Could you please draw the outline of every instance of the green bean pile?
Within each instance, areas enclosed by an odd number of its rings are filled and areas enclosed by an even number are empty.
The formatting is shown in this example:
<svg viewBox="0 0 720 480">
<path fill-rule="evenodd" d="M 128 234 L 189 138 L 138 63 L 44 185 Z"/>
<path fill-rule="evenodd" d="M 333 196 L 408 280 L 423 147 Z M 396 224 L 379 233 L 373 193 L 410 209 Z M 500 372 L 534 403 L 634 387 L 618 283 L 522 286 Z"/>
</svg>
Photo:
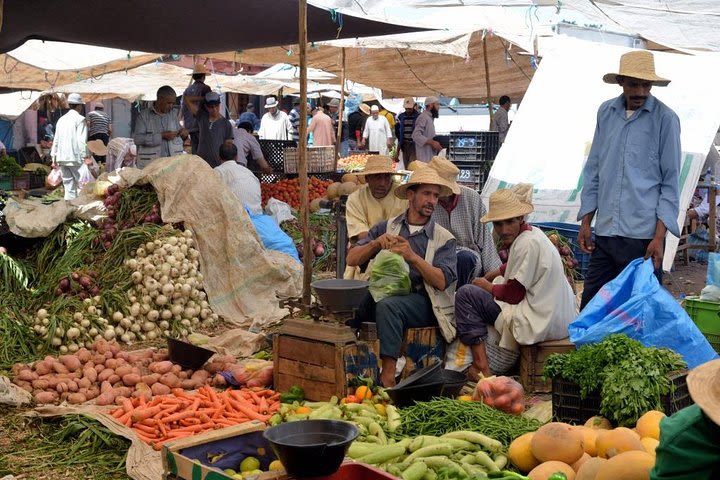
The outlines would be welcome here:
<svg viewBox="0 0 720 480">
<path fill-rule="evenodd" d="M 401 432 L 403 436 L 412 436 L 425 435 L 440 436 L 450 432 L 466 430 L 474 431 L 483 434 L 499 441 L 506 447 L 516 438 L 525 433 L 537 430 L 542 424 L 536 420 L 525 418 L 521 416 L 510 415 L 488 406 L 481 402 L 446 399 L 436 399 L 428 402 L 418 402 L 413 406 L 400 409 L 402 421 Z"/>
</svg>

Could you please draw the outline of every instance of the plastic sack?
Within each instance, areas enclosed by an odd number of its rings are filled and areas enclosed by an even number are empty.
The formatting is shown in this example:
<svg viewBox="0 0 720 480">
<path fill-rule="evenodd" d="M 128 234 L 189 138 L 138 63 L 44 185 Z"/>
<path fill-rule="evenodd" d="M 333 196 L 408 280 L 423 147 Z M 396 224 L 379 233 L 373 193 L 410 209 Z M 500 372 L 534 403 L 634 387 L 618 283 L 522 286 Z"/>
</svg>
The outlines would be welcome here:
<svg viewBox="0 0 720 480">
<path fill-rule="evenodd" d="M 79 188 L 82 189 L 87 183 L 94 182 L 99 173 L 99 166 L 95 160 L 92 156 L 90 159 L 85 161 L 79 168 Z"/>
<path fill-rule="evenodd" d="M 62 182 L 62 176 L 60 168 L 57 166 L 52 168 L 52 169 L 45 179 L 45 184 L 48 189 L 53 189 L 59 186 Z"/>
<path fill-rule="evenodd" d="M 524 390 L 521 384 L 511 378 L 503 376 L 496 377 L 494 376 L 480 379 L 477 384 L 472 396 L 473 400 L 480 401 L 491 407 L 498 409 L 506 413 L 515 415 L 519 415 L 525 410 L 524 394 Z"/>
<path fill-rule="evenodd" d="M 266 249 L 279 251 L 288 255 L 300 262 L 297 250 L 291 237 L 281 230 L 272 217 L 264 214 L 255 214 L 246 209 L 247 212 L 255 228 L 257 233 Z"/>
<path fill-rule="evenodd" d="M 369 281 L 369 291 L 375 302 L 378 302 L 385 298 L 392 296 L 406 295 L 410 293 L 411 287 L 409 275 L 409 267 L 401 255 L 393 253 L 388 250 L 381 250 L 376 256 L 370 268 Z"/>
<path fill-rule="evenodd" d="M 276 221 L 276 225 L 280 225 L 282 222 L 295 219 L 290 206 L 286 203 L 280 200 L 274 198 L 270 198 L 267 203 L 265 209 L 265 213 L 270 216 Z"/>
<path fill-rule="evenodd" d="M 708 260 L 706 285 L 702 290 L 700 294 L 700 300 L 705 301 L 720 302 L 720 254 L 711 251 L 708 255 Z"/>
<path fill-rule="evenodd" d="M 600 342 L 608 335 L 615 333 L 622 333 L 641 342 L 644 346 L 665 347 L 681 354 L 690 369 L 719 357 L 684 310 L 666 289 L 661 287 L 654 273 L 652 259 L 644 260 L 640 258 L 634 260 L 613 280 L 604 285 L 588 304 L 575 321 L 568 326 L 570 341 L 578 347 Z"/>
</svg>

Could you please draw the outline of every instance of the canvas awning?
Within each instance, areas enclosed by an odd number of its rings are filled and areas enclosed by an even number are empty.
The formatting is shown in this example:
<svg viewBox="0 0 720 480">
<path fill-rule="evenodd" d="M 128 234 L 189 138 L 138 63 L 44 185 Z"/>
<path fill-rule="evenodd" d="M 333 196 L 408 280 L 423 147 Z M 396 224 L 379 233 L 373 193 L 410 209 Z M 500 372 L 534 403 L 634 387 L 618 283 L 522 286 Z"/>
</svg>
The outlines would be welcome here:
<svg viewBox="0 0 720 480">
<path fill-rule="evenodd" d="M 24 111 L 28 109 L 39 96 L 39 92 L 35 91 L 19 91 L 4 94 L 0 94 L 0 119 L 9 120 L 13 120 L 20 116 Z"/>
</svg>

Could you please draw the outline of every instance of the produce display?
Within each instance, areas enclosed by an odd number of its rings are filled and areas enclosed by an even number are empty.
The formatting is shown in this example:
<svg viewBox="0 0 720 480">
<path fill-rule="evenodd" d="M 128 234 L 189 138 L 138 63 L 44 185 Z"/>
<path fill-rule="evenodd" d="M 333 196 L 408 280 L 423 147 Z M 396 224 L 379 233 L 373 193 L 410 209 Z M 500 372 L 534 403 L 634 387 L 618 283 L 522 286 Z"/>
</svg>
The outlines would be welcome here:
<svg viewBox="0 0 720 480">
<path fill-rule="evenodd" d="M 329 215 L 311 213 L 309 216 L 309 226 L 312 238 L 312 249 L 314 257 L 313 264 L 313 268 L 319 271 L 334 271 L 336 261 L 335 248 L 337 231 L 335 221 L 333 217 Z M 280 225 L 281 229 L 293 239 L 300 257 L 302 260 L 303 254 L 303 246 L 302 229 L 299 220 L 292 220 L 284 222 Z"/>
<path fill-rule="evenodd" d="M 262 183 L 261 188 L 262 204 L 264 207 L 270 198 L 275 198 L 289 204 L 293 209 L 300 209 L 300 190 L 299 181 L 296 177 L 292 179 L 285 179 L 272 183 Z M 308 177 L 308 188 L 309 200 L 311 201 L 325 197 L 326 191 L 328 187 L 332 182 L 322 180 L 316 177 Z"/>
<path fill-rule="evenodd" d="M 368 155 L 362 154 L 357 154 L 346 157 L 338 159 L 337 167 L 338 171 L 352 172 L 357 171 L 361 171 L 364 169 L 367 162 Z"/>
<path fill-rule="evenodd" d="M 613 422 L 621 426 L 633 425 L 644 412 L 661 409 L 661 396 L 670 392 L 672 386 L 668 374 L 684 369 L 686 365 L 681 356 L 669 349 L 649 347 L 645 347 L 639 342 L 621 334 L 608 335 L 601 343 L 584 346 L 570 353 L 550 355 L 546 361 L 544 375 L 550 378 L 559 378 L 576 383 L 579 387 L 583 398 L 589 393 L 597 391 L 601 393 L 600 413 Z"/>
<path fill-rule="evenodd" d="M 263 388 L 245 389 L 236 390 L 228 389 L 222 392 L 216 392 L 211 386 L 205 385 L 198 389 L 196 393 L 187 393 L 181 388 L 173 388 L 170 394 L 157 395 L 148 400 L 143 395 L 136 398 L 124 398 L 120 407 L 112 411 L 111 415 L 121 423 L 133 429 L 140 439 L 158 449 L 166 442 L 204 432 L 253 420 L 266 422 L 274 412 L 280 408 L 279 394 Z"/>
</svg>

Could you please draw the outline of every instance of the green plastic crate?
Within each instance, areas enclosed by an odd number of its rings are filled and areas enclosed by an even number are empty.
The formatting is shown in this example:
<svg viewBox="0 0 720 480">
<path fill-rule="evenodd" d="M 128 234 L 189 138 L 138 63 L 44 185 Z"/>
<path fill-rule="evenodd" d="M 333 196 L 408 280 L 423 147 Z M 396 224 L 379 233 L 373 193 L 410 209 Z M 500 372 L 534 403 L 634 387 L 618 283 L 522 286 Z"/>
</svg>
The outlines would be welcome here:
<svg viewBox="0 0 720 480">
<path fill-rule="evenodd" d="M 716 352 L 720 353 L 720 303 L 704 301 L 700 300 L 699 297 L 686 297 L 684 301 L 684 308 L 701 332 L 705 335 L 709 342 Z"/>
</svg>

